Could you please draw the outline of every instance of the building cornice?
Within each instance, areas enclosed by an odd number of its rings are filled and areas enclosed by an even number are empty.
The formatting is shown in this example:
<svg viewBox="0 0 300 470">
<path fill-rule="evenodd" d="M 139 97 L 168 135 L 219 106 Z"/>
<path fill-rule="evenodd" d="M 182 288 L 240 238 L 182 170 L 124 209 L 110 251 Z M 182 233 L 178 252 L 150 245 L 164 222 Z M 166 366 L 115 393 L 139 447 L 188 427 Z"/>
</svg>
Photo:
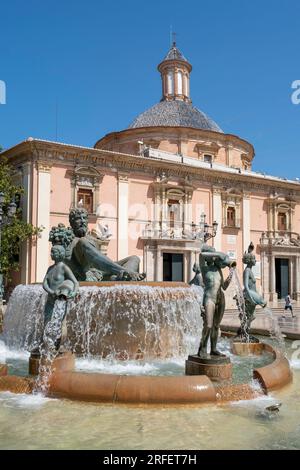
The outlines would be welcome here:
<svg viewBox="0 0 300 470">
<path fill-rule="evenodd" d="M 220 165 L 210 168 L 194 166 L 184 163 L 176 163 L 162 159 L 121 153 L 113 151 L 98 149 L 36 139 L 30 139 L 20 143 L 13 147 L 2 152 L 13 165 L 21 165 L 26 163 L 30 160 L 37 164 L 40 160 L 43 164 L 54 165 L 66 165 L 74 168 L 75 165 L 89 165 L 101 172 L 106 171 L 123 173 L 156 174 L 163 171 L 167 173 L 169 178 L 190 178 L 194 187 L 196 182 L 206 183 L 211 186 L 218 187 L 222 190 L 232 187 L 239 191 L 252 192 L 262 191 L 271 194 L 274 189 L 282 191 L 282 195 L 300 199 L 300 183 L 246 171 L 238 170 Z"/>
</svg>

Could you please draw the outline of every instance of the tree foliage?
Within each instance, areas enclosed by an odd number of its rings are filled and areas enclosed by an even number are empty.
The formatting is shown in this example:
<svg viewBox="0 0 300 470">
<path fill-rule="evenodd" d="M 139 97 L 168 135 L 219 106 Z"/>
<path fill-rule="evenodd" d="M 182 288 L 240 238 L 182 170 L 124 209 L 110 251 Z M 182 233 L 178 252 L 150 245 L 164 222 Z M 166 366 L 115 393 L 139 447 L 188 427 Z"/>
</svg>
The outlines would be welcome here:
<svg viewBox="0 0 300 470">
<path fill-rule="evenodd" d="M 17 204 L 24 192 L 23 188 L 14 184 L 12 176 L 12 167 L 7 163 L 7 158 L 0 154 L 0 192 L 4 192 L 3 218 L 1 234 L 0 257 L 1 268 L 0 271 L 7 280 L 9 280 L 10 274 L 13 270 L 18 270 L 20 266 L 19 257 L 21 243 L 39 234 L 43 228 L 34 227 L 34 226 L 22 220 L 22 209 L 17 206 L 16 214 L 11 218 L 8 217 L 8 209 L 11 202 L 13 199 Z"/>
</svg>

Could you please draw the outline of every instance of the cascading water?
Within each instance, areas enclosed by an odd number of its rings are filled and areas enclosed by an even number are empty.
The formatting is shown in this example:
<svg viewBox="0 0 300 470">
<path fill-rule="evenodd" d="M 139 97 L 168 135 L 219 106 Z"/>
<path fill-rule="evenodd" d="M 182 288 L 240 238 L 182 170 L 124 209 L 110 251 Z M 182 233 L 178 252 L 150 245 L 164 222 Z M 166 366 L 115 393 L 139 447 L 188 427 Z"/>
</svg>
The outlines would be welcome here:
<svg viewBox="0 0 300 470">
<path fill-rule="evenodd" d="M 241 330 L 242 334 L 241 337 L 245 338 L 246 343 L 250 342 L 250 336 L 247 327 L 247 315 L 245 305 L 245 301 L 242 287 L 240 283 L 239 278 L 235 269 L 233 269 L 232 283 L 235 293 L 235 299 L 236 303 L 239 313 L 239 318 L 241 322 Z M 283 337 L 277 319 L 274 315 L 272 311 L 269 307 L 264 307 L 261 311 L 265 316 L 266 329 L 269 331 L 271 339 L 275 342 L 276 345 L 283 353 L 285 349 L 285 345 Z"/>
<path fill-rule="evenodd" d="M 62 330 L 62 324 L 66 313 L 67 305 L 67 301 L 62 299 L 57 299 L 55 302 L 51 319 L 47 324 L 44 330 L 43 336 L 43 340 L 39 347 L 40 356 L 39 371 L 37 380 L 35 386 L 35 392 L 40 392 L 45 395 L 47 394 L 49 386 L 49 382 L 52 371 L 52 365 L 53 361 L 57 355 L 58 342 L 61 340 Z"/>
<path fill-rule="evenodd" d="M 243 291 L 236 269 L 231 269 L 232 275 L 232 283 L 235 294 L 234 299 L 235 299 L 239 314 L 239 318 L 241 323 L 241 330 L 245 339 L 245 342 L 250 342 L 250 338 L 249 333 L 246 327 L 247 323 L 247 316 L 245 306 L 245 301 Z"/>
<path fill-rule="evenodd" d="M 166 283 L 162 286 L 140 285 L 121 285 L 80 287 L 78 295 L 75 300 L 68 301 L 67 327 L 69 341 L 74 352 L 85 357 L 95 356 L 122 359 L 138 359 L 183 357 L 196 350 L 201 334 L 201 320 L 200 309 L 202 302 L 202 287 L 176 287 Z M 14 290 L 8 305 L 4 325 L 4 339 L 9 348 L 33 350 L 40 342 L 43 328 L 43 314 L 46 297 L 41 285 L 19 286 Z"/>
<path fill-rule="evenodd" d="M 273 343 L 282 353 L 286 354 L 285 342 L 283 337 L 281 331 L 277 318 L 274 316 L 273 311 L 268 307 L 263 308 L 263 312 L 266 316 L 268 323 L 267 327 L 270 333 L 270 339 L 271 337 Z"/>
</svg>

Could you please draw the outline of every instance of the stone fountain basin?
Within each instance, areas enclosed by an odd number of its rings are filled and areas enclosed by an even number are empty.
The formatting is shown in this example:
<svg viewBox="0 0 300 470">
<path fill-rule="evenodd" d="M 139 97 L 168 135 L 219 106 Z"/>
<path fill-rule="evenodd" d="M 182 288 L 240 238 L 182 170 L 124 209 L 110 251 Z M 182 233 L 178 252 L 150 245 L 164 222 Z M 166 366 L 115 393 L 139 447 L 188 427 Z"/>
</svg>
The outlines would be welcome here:
<svg viewBox="0 0 300 470">
<path fill-rule="evenodd" d="M 211 403 L 223 401 L 244 400 L 256 397 L 259 393 L 252 389 L 249 384 L 231 384 L 213 383 L 206 375 L 190 376 L 127 376 L 116 374 L 104 374 L 80 372 L 75 370 L 75 356 L 69 352 L 56 358 L 53 364 L 48 395 L 52 397 L 103 403 L 152 404 L 198 404 Z M 253 370 L 253 378 L 259 381 L 265 394 L 271 391 L 280 389 L 292 381 L 292 375 L 287 358 L 277 349 L 265 343 L 260 343 L 259 354 L 263 351 L 271 353 L 273 357 L 273 363 Z M 0 380 L 0 391 L 10 391 L 16 393 L 30 393 L 34 385 L 34 379 L 11 376 L 2 376 Z"/>
</svg>

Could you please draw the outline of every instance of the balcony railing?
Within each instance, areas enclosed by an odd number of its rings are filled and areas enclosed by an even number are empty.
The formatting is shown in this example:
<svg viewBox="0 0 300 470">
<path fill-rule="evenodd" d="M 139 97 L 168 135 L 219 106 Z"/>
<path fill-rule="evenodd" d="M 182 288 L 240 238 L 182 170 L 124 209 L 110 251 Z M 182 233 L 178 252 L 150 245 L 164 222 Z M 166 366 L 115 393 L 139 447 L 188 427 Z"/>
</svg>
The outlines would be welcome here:
<svg viewBox="0 0 300 470">
<path fill-rule="evenodd" d="M 166 223 L 161 222 L 157 223 L 153 222 L 144 229 L 142 234 L 143 238 L 175 239 L 180 240 L 194 240 L 198 238 L 202 232 L 199 225 L 193 224 L 185 224 L 182 222 L 177 222 L 171 225 Z"/>
</svg>

